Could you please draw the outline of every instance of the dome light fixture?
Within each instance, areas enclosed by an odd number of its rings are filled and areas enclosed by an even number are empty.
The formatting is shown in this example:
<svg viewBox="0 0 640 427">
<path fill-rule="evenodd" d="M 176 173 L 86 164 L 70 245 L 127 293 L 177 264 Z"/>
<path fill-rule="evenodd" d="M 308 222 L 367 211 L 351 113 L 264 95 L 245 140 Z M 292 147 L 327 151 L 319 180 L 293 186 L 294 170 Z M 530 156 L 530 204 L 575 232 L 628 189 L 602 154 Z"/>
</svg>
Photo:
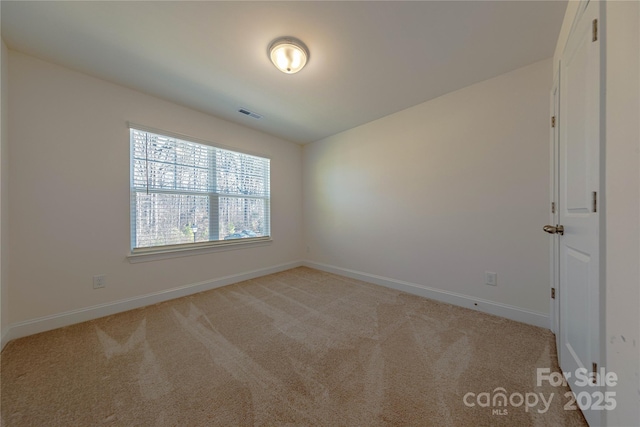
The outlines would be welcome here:
<svg viewBox="0 0 640 427">
<path fill-rule="evenodd" d="M 280 37 L 272 42 L 269 46 L 268 51 L 269 56 L 273 64 L 282 72 L 288 74 L 294 74 L 301 70 L 306 64 L 309 58 L 309 52 L 305 44 L 296 38 L 290 37 Z"/>
</svg>

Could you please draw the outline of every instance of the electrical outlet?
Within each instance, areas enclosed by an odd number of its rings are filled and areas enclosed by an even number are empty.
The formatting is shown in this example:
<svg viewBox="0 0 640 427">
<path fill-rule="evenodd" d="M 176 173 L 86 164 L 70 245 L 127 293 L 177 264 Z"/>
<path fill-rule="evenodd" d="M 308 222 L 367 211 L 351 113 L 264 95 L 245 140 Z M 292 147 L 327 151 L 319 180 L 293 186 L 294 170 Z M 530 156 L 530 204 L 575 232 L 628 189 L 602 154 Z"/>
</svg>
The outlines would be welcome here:
<svg viewBox="0 0 640 427">
<path fill-rule="evenodd" d="M 97 276 L 93 276 L 93 288 L 96 289 L 105 288 L 106 284 L 106 275 L 95 275 Z"/>
<path fill-rule="evenodd" d="M 485 283 L 486 285 L 497 286 L 497 273 L 493 272 L 487 272 L 489 271 L 485 272 Z"/>
<path fill-rule="evenodd" d="M 306 248 L 306 253 L 310 253 L 310 246 L 307 245 Z"/>
</svg>

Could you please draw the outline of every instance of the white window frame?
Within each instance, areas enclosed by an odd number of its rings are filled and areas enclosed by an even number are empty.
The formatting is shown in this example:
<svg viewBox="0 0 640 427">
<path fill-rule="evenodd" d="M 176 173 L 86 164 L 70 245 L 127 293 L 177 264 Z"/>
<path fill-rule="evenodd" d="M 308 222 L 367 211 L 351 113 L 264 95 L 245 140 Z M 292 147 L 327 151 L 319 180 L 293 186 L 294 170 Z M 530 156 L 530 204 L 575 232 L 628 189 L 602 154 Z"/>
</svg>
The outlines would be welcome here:
<svg viewBox="0 0 640 427">
<path fill-rule="evenodd" d="M 270 187 L 268 195 L 264 198 L 266 205 L 266 228 L 269 232 L 267 236 L 227 240 L 211 240 L 203 242 L 188 243 L 160 246 L 134 248 L 135 236 L 135 220 L 133 212 L 135 208 L 133 194 L 138 191 L 134 185 L 134 154 L 131 141 L 131 129 L 151 133 L 234 152 L 263 158 L 272 161 L 268 155 L 254 153 L 214 143 L 191 136 L 128 122 L 129 136 L 130 166 L 130 252 L 127 257 L 131 263 L 151 261 L 163 259 L 196 255 L 204 253 L 239 249 L 251 247 L 270 245 L 272 241 L 271 232 L 271 210 L 270 205 L 271 200 Z M 213 208 L 218 206 L 218 198 L 226 196 L 222 193 L 215 196 L 210 194 L 209 199 L 210 220 L 210 234 L 218 230 L 218 223 L 211 225 L 211 223 L 218 216 L 210 214 Z M 180 194 L 192 194 L 183 191 L 167 192 L 165 193 Z M 215 179 L 215 173 L 210 175 Z M 199 195 L 203 193 L 192 193 Z"/>
</svg>

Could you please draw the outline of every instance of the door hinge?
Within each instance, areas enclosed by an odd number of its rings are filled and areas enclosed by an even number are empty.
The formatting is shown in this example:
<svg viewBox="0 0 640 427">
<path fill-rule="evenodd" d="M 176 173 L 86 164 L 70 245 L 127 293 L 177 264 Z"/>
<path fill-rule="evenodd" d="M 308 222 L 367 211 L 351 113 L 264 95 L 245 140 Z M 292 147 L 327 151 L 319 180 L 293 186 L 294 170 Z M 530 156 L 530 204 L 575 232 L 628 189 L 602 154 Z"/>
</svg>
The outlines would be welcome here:
<svg viewBox="0 0 640 427">
<path fill-rule="evenodd" d="M 553 116 L 551 118 L 551 127 L 554 128 L 555 128 L 556 122 L 556 118 L 557 117 Z"/>
<path fill-rule="evenodd" d="M 551 205 L 551 213 L 553 214 L 557 213 L 556 212 L 555 202 L 552 202 Z"/>
<path fill-rule="evenodd" d="M 597 380 L 598 375 L 597 368 L 597 363 L 593 362 L 592 365 L 592 382 L 593 384 L 597 384 L 598 381 Z"/>
<path fill-rule="evenodd" d="M 592 202 L 593 206 L 592 206 L 594 214 L 596 211 L 597 213 L 597 192 L 594 191 L 592 194 Z"/>
<path fill-rule="evenodd" d="M 592 42 L 594 42 L 598 40 L 598 20 L 596 19 L 594 19 L 592 23 Z"/>
<path fill-rule="evenodd" d="M 551 288 L 551 298 L 554 299 L 555 299 L 556 293 L 556 292 L 555 288 Z"/>
</svg>

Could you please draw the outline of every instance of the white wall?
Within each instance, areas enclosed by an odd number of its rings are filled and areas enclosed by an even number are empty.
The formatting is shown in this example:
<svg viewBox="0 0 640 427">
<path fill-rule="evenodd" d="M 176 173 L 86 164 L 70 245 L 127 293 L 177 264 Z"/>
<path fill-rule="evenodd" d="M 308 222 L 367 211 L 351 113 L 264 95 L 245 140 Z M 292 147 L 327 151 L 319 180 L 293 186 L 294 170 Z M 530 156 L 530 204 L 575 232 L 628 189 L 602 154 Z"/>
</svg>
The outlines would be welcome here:
<svg viewBox="0 0 640 427">
<path fill-rule="evenodd" d="M 549 309 L 549 238 L 540 229 L 549 219 L 549 93 L 552 82 L 552 60 L 548 59 L 463 89 L 303 147 L 305 245 L 309 247 L 308 257 L 311 261 L 482 299 L 548 315 Z M 498 287 L 484 285 L 484 271 L 498 272 Z"/>
<path fill-rule="evenodd" d="M 8 239 L 9 235 L 8 218 L 8 174 L 9 170 L 8 153 L 8 146 L 9 142 L 8 133 L 8 100 L 9 96 L 8 92 L 8 63 L 9 55 L 8 50 L 3 40 L 1 42 L 1 69 L 0 73 L 1 77 L 0 134 L 0 349 L 5 342 L 5 337 L 9 326 L 8 295 L 8 264 L 9 248 Z"/>
<path fill-rule="evenodd" d="M 640 129 L 637 124 L 640 113 L 640 13 L 638 2 L 609 1 L 605 3 L 604 13 L 601 17 L 600 28 L 606 54 L 605 70 L 605 216 L 605 341 L 605 362 L 607 371 L 615 372 L 620 380 L 617 386 L 611 388 L 616 394 L 617 406 L 615 410 L 605 412 L 607 426 L 625 426 L 640 425 L 640 316 L 639 312 L 640 290 L 640 160 Z M 583 10 L 577 2 L 569 2 L 554 59 L 554 66 L 556 70 L 576 14 Z"/>
<path fill-rule="evenodd" d="M 10 50 L 10 163 L 19 166 L 10 168 L 11 264 L 9 274 L 11 306 L 10 323 L 15 323 L 161 291 L 212 279 L 296 261 L 300 254 L 301 218 L 301 147 L 295 144 L 22 54 Z M 271 245 L 135 264 L 130 264 L 125 257 L 129 251 L 129 135 L 127 121 L 184 134 L 243 150 L 265 154 L 272 158 L 272 229 L 273 241 Z M 100 290 L 92 290 L 92 275 L 107 274 L 107 287 Z"/>
<path fill-rule="evenodd" d="M 606 31 L 605 36 L 607 65 L 606 71 L 606 192 L 606 369 L 616 372 L 621 380 L 617 386 L 610 389 L 616 392 L 617 406 L 615 411 L 607 412 L 607 425 L 614 426 L 640 425 L 640 368 L 640 308 L 638 304 L 640 297 L 640 188 L 640 132 L 638 125 L 640 110 L 638 94 L 640 90 L 640 46 L 638 38 L 640 27 L 638 11 L 639 3 L 613 1 L 606 4 Z"/>
</svg>

